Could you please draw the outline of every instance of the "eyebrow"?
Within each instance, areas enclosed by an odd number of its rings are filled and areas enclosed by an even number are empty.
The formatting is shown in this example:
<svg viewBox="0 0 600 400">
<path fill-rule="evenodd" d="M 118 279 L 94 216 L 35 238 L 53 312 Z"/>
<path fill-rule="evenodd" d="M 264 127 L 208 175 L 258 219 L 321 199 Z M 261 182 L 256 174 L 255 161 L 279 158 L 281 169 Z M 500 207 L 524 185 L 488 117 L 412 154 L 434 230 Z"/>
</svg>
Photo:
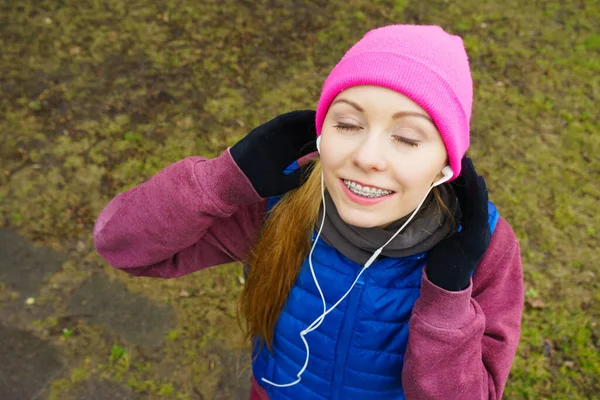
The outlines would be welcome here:
<svg viewBox="0 0 600 400">
<path fill-rule="evenodd" d="M 423 118 L 435 125 L 434 121 L 428 115 L 417 112 L 407 111 L 400 111 L 393 114 L 392 119 L 394 119 L 408 116 L 417 117 Z M 344 103 L 348 104 L 360 112 L 364 112 L 364 110 L 361 106 L 354 102 L 346 99 L 337 99 L 330 105 L 332 106 L 338 103 Z"/>
</svg>

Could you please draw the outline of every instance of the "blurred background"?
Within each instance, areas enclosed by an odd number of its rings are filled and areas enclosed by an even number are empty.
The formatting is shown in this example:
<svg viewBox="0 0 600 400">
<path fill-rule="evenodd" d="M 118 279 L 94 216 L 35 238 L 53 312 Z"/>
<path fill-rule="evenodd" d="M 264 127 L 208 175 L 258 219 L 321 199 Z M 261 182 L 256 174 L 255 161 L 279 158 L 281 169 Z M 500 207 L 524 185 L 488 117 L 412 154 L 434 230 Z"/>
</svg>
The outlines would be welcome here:
<svg viewBox="0 0 600 400">
<path fill-rule="evenodd" d="M 248 360 L 236 319 L 236 303 L 243 281 L 240 264 L 221 266 L 173 280 L 133 278 L 108 266 L 95 252 L 91 233 L 96 216 L 115 194 L 143 182 L 168 164 L 192 155 L 215 157 L 258 125 L 285 111 L 315 107 L 324 78 L 348 48 L 372 27 L 394 23 L 435 24 L 464 37 L 476 83 L 470 155 L 487 182 L 491 198 L 515 230 L 521 242 L 526 295 L 521 342 L 505 393 L 505 399 L 598 399 L 600 391 L 599 316 L 600 145 L 598 101 L 600 97 L 600 2 L 596 0 L 501 1 L 489 0 L 201 0 L 1 0 L 0 11 L 0 398 L 4 400 L 49 399 L 248 399 Z"/>
</svg>

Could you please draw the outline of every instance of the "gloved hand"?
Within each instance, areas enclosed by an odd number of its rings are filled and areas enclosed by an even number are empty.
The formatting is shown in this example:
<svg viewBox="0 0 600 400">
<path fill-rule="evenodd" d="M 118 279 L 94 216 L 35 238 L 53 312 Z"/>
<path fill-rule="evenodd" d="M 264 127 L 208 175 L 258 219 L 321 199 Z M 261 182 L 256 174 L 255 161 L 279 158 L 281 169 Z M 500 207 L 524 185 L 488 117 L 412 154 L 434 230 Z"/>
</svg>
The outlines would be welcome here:
<svg viewBox="0 0 600 400">
<path fill-rule="evenodd" d="M 451 183 L 459 203 L 462 214 L 461 222 L 462 230 L 442 241 L 429 251 L 426 269 L 428 279 L 437 286 L 450 291 L 459 291 L 469 287 L 470 277 L 489 245 L 491 237 L 488 221 L 488 194 L 484 178 L 478 176 L 471 159 L 465 156 L 462 161 L 462 168 L 461 173 L 457 179 Z"/>
<path fill-rule="evenodd" d="M 315 111 L 309 110 L 303 110 L 283 114 L 264 124 L 254 129 L 230 149 L 233 159 L 248 178 L 259 195 L 264 198 L 281 195 L 299 186 L 305 181 L 308 165 L 304 166 L 289 174 L 284 174 L 284 170 L 295 161 L 304 156 L 316 151 Z"/>
</svg>

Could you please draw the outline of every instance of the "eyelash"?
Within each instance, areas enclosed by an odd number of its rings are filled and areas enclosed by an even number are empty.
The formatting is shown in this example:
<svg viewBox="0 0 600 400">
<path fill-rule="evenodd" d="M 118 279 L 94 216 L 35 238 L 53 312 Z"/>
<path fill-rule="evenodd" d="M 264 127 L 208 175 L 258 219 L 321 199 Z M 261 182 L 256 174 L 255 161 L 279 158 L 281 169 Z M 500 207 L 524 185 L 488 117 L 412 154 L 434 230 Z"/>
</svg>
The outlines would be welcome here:
<svg viewBox="0 0 600 400">
<path fill-rule="evenodd" d="M 393 140 L 399 143 L 405 144 L 412 147 L 418 147 L 420 143 L 413 141 L 409 140 L 402 137 L 397 136 L 393 136 Z M 361 129 L 360 127 L 353 125 L 343 124 L 339 124 L 334 126 L 336 129 L 341 130 L 352 131 L 356 131 Z"/>
<path fill-rule="evenodd" d="M 336 129 L 341 130 L 345 130 L 356 131 L 361 129 L 360 127 L 353 125 L 344 124 L 340 123 L 340 124 L 334 126 Z"/>
</svg>

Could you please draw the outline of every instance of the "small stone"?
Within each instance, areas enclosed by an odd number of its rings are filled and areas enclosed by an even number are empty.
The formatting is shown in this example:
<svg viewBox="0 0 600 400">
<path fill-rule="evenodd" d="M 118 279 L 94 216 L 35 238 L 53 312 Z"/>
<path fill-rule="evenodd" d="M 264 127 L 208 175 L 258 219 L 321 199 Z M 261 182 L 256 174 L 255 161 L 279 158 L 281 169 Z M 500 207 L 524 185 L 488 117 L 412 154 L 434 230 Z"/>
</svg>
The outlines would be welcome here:
<svg viewBox="0 0 600 400">
<path fill-rule="evenodd" d="M 76 247 L 78 252 L 82 252 L 86 248 L 86 244 L 82 241 L 78 241 Z"/>
<path fill-rule="evenodd" d="M 31 305 L 35 304 L 35 298 L 33 297 L 28 297 L 25 302 L 27 305 Z"/>
<path fill-rule="evenodd" d="M 179 296 L 182 297 L 190 297 L 190 293 L 187 291 L 183 289 L 179 292 Z"/>
</svg>

